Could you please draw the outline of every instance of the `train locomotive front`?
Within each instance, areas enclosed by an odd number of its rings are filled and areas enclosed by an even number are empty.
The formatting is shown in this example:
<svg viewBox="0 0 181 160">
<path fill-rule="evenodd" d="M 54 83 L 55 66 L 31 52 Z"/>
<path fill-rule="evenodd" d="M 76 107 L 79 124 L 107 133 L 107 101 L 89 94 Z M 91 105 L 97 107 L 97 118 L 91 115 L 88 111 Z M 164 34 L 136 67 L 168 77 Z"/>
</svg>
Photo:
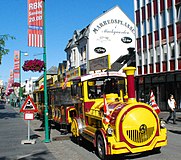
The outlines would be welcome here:
<svg viewBox="0 0 181 160">
<path fill-rule="evenodd" d="M 83 102 L 83 118 L 78 117 L 73 120 L 71 127 L 72 135 L 75 137 L 81 137 L 93 143 L 97 150 L 98 156 L 102 159 L 106 159 L 107 155 L 121 154 L 130 153 L 136 153 L 148 151 L 159 151 L 161 147 L 166 145 L 167 141 L 166 128 L 162 124 L 157 114 L 153 108 L 149 105 L 141 102 L 137 102 L 135 97 L 134 78 L 135 67 L 128 67 L 123 69 L 126 74 L 127 84 L 127 88 L 126 95 L 123 99 L 122 91 L 119 98 L 117 94 L 111 93 L 107 94 L 103 103 L 104 98 L 100 99 L 96 99 L 94 98 L 90 99 L 84 94 Z M 88 91 L 88 87 L 86 86 L 87 82 L 84 82 L 83 87 L 84 93 Z M 115 101 L 118 97 L 120 101 Z M 109 112 L 105 113 L 107 109 Z"/>
</svg>

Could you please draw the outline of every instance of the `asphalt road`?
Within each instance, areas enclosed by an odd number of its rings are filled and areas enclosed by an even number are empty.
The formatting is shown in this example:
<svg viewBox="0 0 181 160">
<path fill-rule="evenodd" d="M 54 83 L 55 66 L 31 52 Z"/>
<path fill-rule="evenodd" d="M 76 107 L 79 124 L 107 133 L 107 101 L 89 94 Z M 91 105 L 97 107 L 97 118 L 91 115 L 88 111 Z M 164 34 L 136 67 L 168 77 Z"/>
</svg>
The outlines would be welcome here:
<svg viewBox="0 0 181 160">
<path fill-rule="evenodd" d="M 60 160 L 97 160 L 99 159 L 95 153 L 93 146 L 89 142 L 85 142 L 80 146 L 72 141 L 70 137 L 70 134 L 65 136 L 60 134 L 61 133 L 54 128 L 51 130 L 50 143 L 43 143 L 45 132 L 41 128 L 41 121 L 34 119 L 36 120 L 31 121 L 31 138 L 36 139 L 36 144 L 32 145 L 22 145 L 20 140 L 27 139 L 27 121 L 23 121 L 23 115 L 18 113 L 19 109 L 8 106 L 4 107 L 0 106 L 0 127 L 1 125 L 0 132 L 0 160 L 9 160 L 13 159 L 30 160 L 47 160 L 51 159 L 51 160 L 55 159 Z M 173 125 L 172 123 L 166 124 L 168 131 L 168 146 L 161 148 L 161 153 L 155 154 L 151 154 L 148 152 L 140 154 L 130 155 L 124 156 L 118 155 L 110 157 L 111 160 L 129 160 L 133 159 L 144 160 L 180 160 L 181 154 L 180 148 L 181 146 L 181 117 L 179 112 L 177 115 L 177 125 Z M 166 119 L 168 113 L 164 112 L 160 114 L 160 118 Z"/>
<path fill-rule="evenodd" d="M 10 106 L 8 105 L 9 106 L 0 105 L 0 160 L 42 160 L 49 159 L 53 160 L 57 159 L 53 156 L 53 154 L 49 152 L 48 148 L 46 146 L 40 139 L 36 139 L 36 144 L 32 145 L 33 144 L 26 144 L 22 145 L 21 142 L 23 140 L 27 140 L 28 130 L 27 123 L 23 120 L 22 115 L 21 115 L 17 112 Z M 35 138 L 36 136 L 32 131 L 30 135 L 34 135 Z"/>
</svg>

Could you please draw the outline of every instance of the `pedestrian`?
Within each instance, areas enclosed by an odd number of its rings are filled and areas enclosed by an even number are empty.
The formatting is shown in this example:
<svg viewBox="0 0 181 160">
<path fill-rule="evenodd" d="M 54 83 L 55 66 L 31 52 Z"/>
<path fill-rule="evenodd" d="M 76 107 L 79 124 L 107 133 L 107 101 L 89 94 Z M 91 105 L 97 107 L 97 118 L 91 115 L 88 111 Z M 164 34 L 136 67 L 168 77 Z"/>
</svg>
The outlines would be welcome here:
<svg viewBox="0 0 181 160">
<path fill-rule="evenodd" d="M 171 93 L 170 96 L 168 100 L 169 111 L 170 113 L 169 112 L 169 117 L 167 118 L 166 122 L 167 124 L 172 117 L 173 117 L 173 124 L 176 124 L 176 109 L 175 111 L 176 106 L 176 102 L 173 95 Z"/>
</svg>

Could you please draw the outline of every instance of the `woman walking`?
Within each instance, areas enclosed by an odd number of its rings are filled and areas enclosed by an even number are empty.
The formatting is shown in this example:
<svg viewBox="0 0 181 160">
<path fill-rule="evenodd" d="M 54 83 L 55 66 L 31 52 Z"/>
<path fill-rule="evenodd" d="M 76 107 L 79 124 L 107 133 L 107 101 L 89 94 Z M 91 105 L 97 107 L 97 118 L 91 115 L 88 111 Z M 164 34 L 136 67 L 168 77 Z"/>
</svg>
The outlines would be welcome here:
<svg viewBox="0 0 181 160">
<path fill-rule="evenodd" d="M 169 112 L 170 112 L 169 116 L 166 121 L 167 124 L 169 120 L 173 117 L 173 124 L 176 124 L 176 111 L 175 110 L 176 106 L 176 102 L 173 95 L 171 94 L 169 99 L 168 100 Z"/>
</svg>

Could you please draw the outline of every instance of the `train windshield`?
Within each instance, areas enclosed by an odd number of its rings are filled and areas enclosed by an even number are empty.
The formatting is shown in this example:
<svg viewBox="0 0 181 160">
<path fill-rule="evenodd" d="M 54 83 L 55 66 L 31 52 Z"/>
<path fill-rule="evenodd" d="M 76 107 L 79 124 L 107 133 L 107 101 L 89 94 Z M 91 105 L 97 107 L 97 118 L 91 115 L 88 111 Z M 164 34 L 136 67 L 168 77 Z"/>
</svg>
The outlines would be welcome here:
<svg viewBox="0 0 181 160">
<path fill-rule="evenodd" d="M 119 97 L 120 95 L 120 91 L 121 89 L 124 95 L 125 91 L 125 78 L 123 77 L 111 77 L 107 78 L 103 77 L 102 78 L 98 78 L 89 80 L 88 83 L 88 97 L 89 99 L 102 98 L 103 96 L 103 94 L 108 94 L 112 93 L 114 94 L 118 94 Z"/>
</svg>

